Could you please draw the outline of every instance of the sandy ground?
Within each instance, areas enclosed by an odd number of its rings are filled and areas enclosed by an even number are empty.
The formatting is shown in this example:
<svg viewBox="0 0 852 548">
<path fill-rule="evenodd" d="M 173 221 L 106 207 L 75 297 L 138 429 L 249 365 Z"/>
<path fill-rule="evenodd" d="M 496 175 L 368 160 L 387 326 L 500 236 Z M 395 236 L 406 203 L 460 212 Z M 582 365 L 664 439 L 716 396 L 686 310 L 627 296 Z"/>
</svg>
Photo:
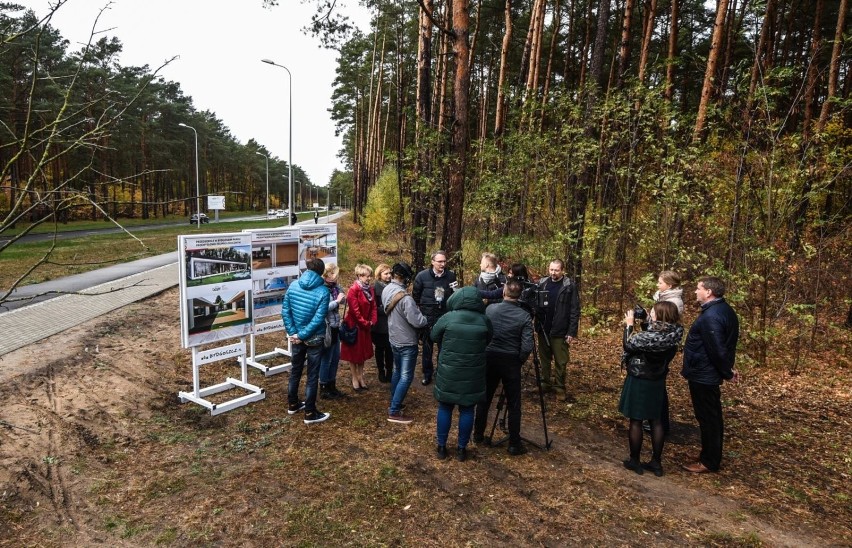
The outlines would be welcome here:
<svg viewBox="0 0 852 548">
<path fill-rule="evenodd" d="M 283 405 L 287 374 L 267 379 L 254 372 L 251 381 L 267 385 L 268 399 L 212 419 L 195 405 L 177 403 L 177 391 L 190 389 L 189 352 L 180 348 L 177 290 L 170 290 L 0 358 L 0 545 L 182 545 L 190 543 L 213 545 L 325 544 L 332 545 L 515 545 L 634 544 L 747 546 L 849 545 L 849 527 L 801 510 L 755 512 L 752 498 L 739 494 L 732 475 L 692 477 L 673 470 L 662 478 L 640 477 L 621 469 L 624 447 L 623 431 L 604 431 L 576 420 L 555 405 L 549 418 L 554 449 L 511 459 L 499 448 L 474 448 L 472 463 L 437 463 L 432 456 L 433 405 L 430 389 L 413 384 L 410 402 L 415 414 L 426 417 L 413 428 L 400 430 L 383 421 L 384 398 L 377 382 L 365 398 L 331 406 L 334 419 L 320 426 L 335 443 L 324 444 L 298 421 L 287 423 Z M 392 482 L 381 495 L 358 495 L 381 511 L 362 519 L 348 505 L 354 488 L 338 476 L 351 467 L 352 454 L 362 456 L 365 490 L 374 469 L 384 471 L 390 461 L 406 472 L 403 493 Z M 301 525 L 293 513 L 299 502 L 323 498 L 341 501 L 318 532 Z M 267 469 L 279 459 L 304 463 L 293 483 Z M 403 518 L 403 505 L 432 504 L 447 499 L 428 519 Z M 245 499 L 249 490 L 280 510 L 268 516 Z M 311 451 L 323 453 L 331 468 L 311 467 Z M 679 443 L 695 446 L 695 432 L 684 426 Z M 229 481 L 201 481 L 207 466 Z M 198 454 L 218 447 L 222 455 L 204 461 Z M 372 531 L 371 536 L 354 536 L 354 524 Z M 535 410 L 524 415 L 525 424 L 538 424 Z M 767 494 L 766 506 L 784 505 Z M 259 433 L 280 433 L 280 437 L 259 437 Z M 254 446 L 244 451 L 235 439 Z M 341 366 L 341 386 L 349 375 Z M 257 515 L 266 516 L 253 530 Z"/>
</svg>

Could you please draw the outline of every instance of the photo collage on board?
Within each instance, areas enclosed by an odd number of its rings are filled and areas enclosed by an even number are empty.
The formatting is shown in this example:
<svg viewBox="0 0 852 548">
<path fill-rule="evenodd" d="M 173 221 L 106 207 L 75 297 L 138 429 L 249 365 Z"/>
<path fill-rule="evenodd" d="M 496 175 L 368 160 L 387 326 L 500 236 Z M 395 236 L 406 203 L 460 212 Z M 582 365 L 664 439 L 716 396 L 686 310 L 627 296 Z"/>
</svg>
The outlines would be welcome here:
<svg viewBox="0 0 852 548">
<path fill-rule="evenodd" d="M 251 304 L 252 282 L 252 251 L 250 235 L 238 233 L 179 237 L 179 248 L 182 253 L 181 269 L 182 325 L 182 341 L 185 347 L 191 347 L 227 339 L 245 336 L 251 333 L 253 321 Z"/>
</svg>

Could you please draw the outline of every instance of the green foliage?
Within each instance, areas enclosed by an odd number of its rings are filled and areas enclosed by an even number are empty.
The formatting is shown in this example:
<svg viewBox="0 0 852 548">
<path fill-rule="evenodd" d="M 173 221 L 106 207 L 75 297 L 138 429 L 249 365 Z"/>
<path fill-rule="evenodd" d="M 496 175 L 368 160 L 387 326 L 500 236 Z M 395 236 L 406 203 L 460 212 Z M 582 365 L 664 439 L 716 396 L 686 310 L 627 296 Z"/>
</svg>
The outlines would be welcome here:
<svg viewBox="0 0 852 548">
<path fill-rule="evenodd" d="M 368 192 L 367 203 L 364 210 L 363 228 L 368 235 L 375 236 L 384 236 L 389 234 L 396 228 L 400 216 L 398 179 L 394 170 L 389 167 L 384 170 L 374 185 Z"/>
</svg>

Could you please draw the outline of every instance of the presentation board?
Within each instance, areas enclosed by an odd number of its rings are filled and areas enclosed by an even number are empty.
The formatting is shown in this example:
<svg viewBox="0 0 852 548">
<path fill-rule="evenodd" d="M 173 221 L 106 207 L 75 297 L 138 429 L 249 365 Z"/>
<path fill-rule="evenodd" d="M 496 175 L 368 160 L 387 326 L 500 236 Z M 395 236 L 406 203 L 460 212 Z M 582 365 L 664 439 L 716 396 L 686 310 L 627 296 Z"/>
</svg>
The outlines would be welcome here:
<svg viewBox="0 0 852 548">
<path fill-rule="evenodd" d="M 208 235 L 178 236 L 178 246 L 180 259 L 181 339 L 183 347 L 188 348 L 233 338 L 243 337 L 251 333 L 253 328 L 253 315 L 251 306 L 252 268 L 251 235 L 243 233 L 225 233 Z"/>
<path fill-rule="evenodd" d="M 337 263 L 338 248 L 337 233 L 337 224 L 317 224 L 315 225 L 302 225 L 300 235 L 299 264 L 300 270 L 304 271 L 306 267 L 306 260 L 313 258 L 319 258 L 328 263 L 329 262 Z"/>
</svg>

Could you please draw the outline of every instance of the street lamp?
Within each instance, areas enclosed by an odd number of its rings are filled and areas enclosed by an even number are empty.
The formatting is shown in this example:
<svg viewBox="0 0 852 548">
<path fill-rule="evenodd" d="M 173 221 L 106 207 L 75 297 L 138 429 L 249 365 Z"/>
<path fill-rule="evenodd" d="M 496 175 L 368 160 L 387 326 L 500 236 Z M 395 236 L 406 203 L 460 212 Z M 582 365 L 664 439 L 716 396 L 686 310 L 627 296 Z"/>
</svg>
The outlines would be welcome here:
<svg viewBox="0 0 852 548">
<path fill-rule="evenodd" d="M 293 211 L 292 194 L 293 187 L 292 158 L 292 75 L 287 67 L 278 64 L 269 59 L 262 59 L 261 62 L 282 68 L 288 73 L 289 87 L 289 105 L 288 109 L 289 113 L 289 147 L 288 170 L 288 204 L 290 215 L 288 215 L 288 221 L 290 226 L 292 226 L 292 215 Z"/>
<path fill-rule="evenodd" d="M 188 128 L 193 130 L 195 138 L 195 157 L 196 179 L 196 204 L 197 222 L 197 226 L 200 230 L 201 224 L 200 199 L 199 172 L 198 147 L 198 136 L 195 128 L 184 123 L 179 123 L 178 126 Z"/>
<path fill-rule="evenodd" d="M 266 211 L 265 215 L 268 215 L 269 207 L 269 156 L 256 150 L 256 154 L 260 155 L 265 157 L 266 161 Z"/>
</svg>

